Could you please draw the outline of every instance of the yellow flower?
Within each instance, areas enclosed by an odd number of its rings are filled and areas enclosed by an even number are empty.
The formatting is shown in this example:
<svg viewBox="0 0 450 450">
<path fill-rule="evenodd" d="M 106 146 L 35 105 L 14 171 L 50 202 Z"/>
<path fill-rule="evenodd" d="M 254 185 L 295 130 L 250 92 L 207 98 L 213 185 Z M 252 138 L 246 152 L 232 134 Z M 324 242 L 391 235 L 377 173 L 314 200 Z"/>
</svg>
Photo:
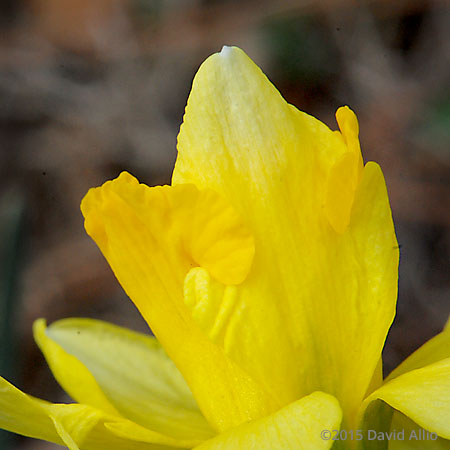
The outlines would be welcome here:
<svg viewBox="0 0 450 450">
<path fill-rule="evenodd" d="M 434 440 L 419 443 L 417 449 L 449 445 L 450 433 L 450 331 L 445 330 L 412 355 L 383 382 L 381 372 L 381 352 L 396 309 L 398 250 L 384 179 L 379 166 L 371 161 L 364 166 L 359 146 L 357 118 L 347 106 L 339 109 L 336 115 L 340 130 L 333 132 L 322 123 L 286 103 L 265 76 L 241 50 L 227 47 L 206 60 L 195 77 L 178 140 L 178 155 L 171 186 L 147 187 L 127 173 L 89 192 L 81 204 L 87 232 L 99 246 L 118 279 L 155 334 L 156 339 L 92 319 L 65 319 L 48 326 L 41 319 L 34 324 L 35 338 L 59 383 L 78 404 L 55 404 L 31 398 L 2 379 L 0 387 L 0 426 L 11 431 L 81 449 L 327 449 L 339 438 L 340 449 L 369 444 L 387 448 L 387 442 L 370 439 L 374 433 L 389 432 L 392 426 L 407 432 L 423 427 Z M 390 448 L 410 448 L 407 438 L 389 442 Z"/>
</svg>

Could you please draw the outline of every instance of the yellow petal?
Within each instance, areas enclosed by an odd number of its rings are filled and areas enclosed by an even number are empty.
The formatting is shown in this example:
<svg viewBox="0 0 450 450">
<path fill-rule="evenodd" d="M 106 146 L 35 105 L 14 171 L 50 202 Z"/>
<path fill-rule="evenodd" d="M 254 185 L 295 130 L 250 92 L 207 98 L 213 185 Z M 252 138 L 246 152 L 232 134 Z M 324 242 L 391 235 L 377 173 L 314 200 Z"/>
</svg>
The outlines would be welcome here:
<svg viewBox="0 0 450 450">
<path fill-rule="evenodd" d="M 93 406 L 105 412 L 117 414 L 117 411 L 105 396 L 92 375 L 82 363 L 76 358 L 67 352 L 46 335 L 46 321 L 43 319 L 37 319 L 33 325 L 33 333 L 36 342 L 43 353 L 50 368 L 57 381 L 62 387 L 75 401 Z"/>
<path fill-rule="evenodd" d="M 117 416 L 110 415 L 86 405 L 74 404 L 51 404 L 25 394 L 0 377 L 0 428 L 29 437 L 52 442 L 65 446 L 72 450 L 168 450 L 181 447 L 180 443 L 171 438 L 149 430 L 142 430 L 138 425 Z M 111 424 L 128 429 L 128 433 L 117 434 L 107 427 Z M 192 443 L 186 441 L 185 448 L 191 447 Z M 139 442 L 140 434 L 146 438 Z M 138 429 L 137 439 L 133 436 Z"/>
<path fill-rule="evenodd" d="M 448 318 L 446 323 L 444 327 L 444 330 L 449 331 L 450 331 L 450 315 L 449 318 Z"/>
<path fill-rule="evenodd" d="M 389 441 L 388 450 L 450 450 L 450 441 L 439 437 L 434 436 L 428 431 L 420 427 L 412 421 L 402 414 L 396 411 L 394 414 L 391 427 L 391 431 L 395 431 L 395 435 Z"/>
<path fill-rule="evenodd" d="M 446 439 L 450 439 L 450 357 L 438 362 L 403 374 L 389 381 L 380 388 L 372 393 L 363 403 L 361 413 L 364 414 L 365 409 L 373 400 L 380 399 L 407 416 L 416 423 L 426 430 L 433 432 Z"/>
<path fill-rule="evenodd" d="M 325 200 L 325 212 L 328 220 L 336 232 L 340 233 L 344 233 L 350 222 L 351 211 L 356 189 L 359 182 L 360 174 L 362 170 L 359 166 L 358 156 L 350 152 L 346 152 L 331 168 L 327 182 L 327 188 Z"/>
<path fill-rule="evenodd" d="M 336 112 L 336 119 L 340 129 L 343 138 L 346 144 L 349 151 L 357 156 L 360 166 L 362 163 L 362 158 L 359 141 L 358 134 L 359 136 L 359 126 L 357 118 L 355 114 L 348 106 L 338 108 Z"/>
<path fill-rule="evenodd" d="M 180 440 L 200 441 L 211 437 L 214 433 L 200 412 L 185 381 L 174 365 L 154 338 L 103 322 L 90 319 L 64 319 L 54 323 L 46 329 L 40 329 L 44 324 L 38 322 L 35 328 L 39 328 L 38 334 L 41 347 L 54 374 L 70 394 L 73 390 L 75 400 L 101 408 L 106 405 L 102 403 L 93 404 L 89 396 L 102 395 L 108 407 L 105 412 L 118 412 L 123 416 L 143 426 Z M 95 384 L 83 388 L 86 379 Z M 69 369 L 78 371 L 71 374 Z"/>
<path fill-rule="evenodd" d="M 348 107 L 340 107 L 336 113 L 336 118 L 342 134 L 343 139 L 347 146 L 348 151 L 341 156 L 334 164 L 330 170 L 327 181 L 325 203 L 325 213 L 329 222 L 336 232 L 343 233 L 347 228 L 350 222 L 350 217 L 356 189 L 360 181 L 363 168 L 363 163 L 358 138 L 359 128 L 356 116 Z"/>
<path fill-rule="evenodd" d="M 285 404 L 315 390 L 322 390 L 337 396 L 347 417 L 354 416 L 367 390 L 380 357 L 386 334 L 394 316 L 397 287 L 398 251 L 384 179 L 378 166 L 370 162 L 362 171 L 356 146 L 357 124 L 353 115 L 346 108 L 337 115 L 343 134 L 333 132 L 320 122 L 288 105 L 263 74 L 240 49 L 226 48 L 220 53 L 207 59 L 195 77 L 178 140 L 178 155 L 172 183 L 193 183 L 200 188 L 210 188 L 225 197 L 246 220 L 255 239 L 255 259 L 249 275 L 241 285 L 236 286 L 235 303 L 238 307 L 227 322 L 234 328 L 228 332 L 227 354 Z"/>
<path fill-rule="evenodd" d="M 128 174 L 122 174 L 119 178 L 89 192 L 82 202 L 86 230 L 99 246 L 121 284 L 150 326 L 167 353 L 182 373 L 207 420 L 219 431 L 265 415 L 276 409 L 277 405 L 252 378 L 226 356 L 222 349 L 212 343 L 196 324 L 183 300 L 184 277 L 193 266 L 202 266 L 221 282 L 229 284 L 239 283 L 247 275 L 253 256 L 253 240 L 247 229 L 228 203 L 209 190 L 200 191 L 191 185 L 151 188 L 141 184 Z"/>
<path fill-rule="evenodd" d="M 450 328 L 446 327 L 442 332 L 428 341 L 406 359 L 395 369 L 391 373 L 386 380 L 387 381 L 405 373 L 431 364 L 450 357 Z"/>
<path fill-rule="evenodd" d="M 45 402 L 31 397 L 25 394 L 0 377 L 0 427 L 6 430 L 14 432 L 25 436 L 34 437 L 45 440 L 60 443 L 62 442 L 54 427 L 52 420 L 43 411 L 42 406 Z"/>
<path fill-rule="evenodd" d="M 269 450 L 273 449 L 286 450 L 319 450 L 331 448 L 334 441 L 325 439 L 321 436 L 329 437 L 321 434 L 325 429 L 330 431 L 330 438 L 333 434 L 332 430 L 339 429 L 342 415 L 338 402 L 331 396 L 318 391 L 283 408 L 272 415 L 238 427 L 222 434 L 211 440 L 197 447 L 196 450 L 218 450 L 222 449 Z"/>
</svg>

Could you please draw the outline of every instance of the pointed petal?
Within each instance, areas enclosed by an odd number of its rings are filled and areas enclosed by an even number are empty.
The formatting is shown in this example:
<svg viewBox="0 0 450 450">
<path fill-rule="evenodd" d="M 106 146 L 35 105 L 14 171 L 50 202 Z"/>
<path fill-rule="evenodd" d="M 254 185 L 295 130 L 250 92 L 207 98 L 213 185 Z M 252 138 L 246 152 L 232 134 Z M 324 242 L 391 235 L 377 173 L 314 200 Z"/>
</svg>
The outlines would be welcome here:
<svg viewBox="0 0 450 450">
<path fill-rule="evenodd" d="M 240 49 L 227 48 L 206 60 L 195 77 L 178 140 L 178 155 L 172 183 L 193 183 L 200 188 L 211 188 L 226 198 L 245 219 L 255 238 L 255 259 L 248 278 L 236 288 L 236 308 L 228 322 L 233 328 L 228 334 L 227 354 L 285 404 L 316 389 L 335 394 L 347 415 L 354 415 L 367 390 L 380 357 L 386 334 L 394 316 L 397 287 L 398 251 L 385 184 L 380 168 L 371 162 L 362 169 L 357 140 L 357 120 L 348 108 L 337 113 L 342 134 L 330 131 L 324 124 L 288 105 L 263 74 Z"/>
<path fill-rule="evenodd" d="M 426 430 L 433 432 L 446 439 L 450 439 L 450 357 L 436 363 L 402 374 L 388 382 L 369 396 L 363 403 L 361 413 L 364 414 L 365 410 L 372 401 L 379 398 L 407 416 Z"/>
<path fill-rule="evenodd" d="M 180 442 L 158 433 L 143 429 L 138 425 L 117 416 L 113 416 L 86 405 L 74 404 L 53 404 L 37 399 L 22 392 L 0 377 L 0 428 L 32 438 L 49 441 L 61 445 L 66 446 L 71 450 L 135 450 L 168 450 L 181 447 L 190 448 L 195 442 Z M 127 432 L 120 435 L 107 428 L 110 423 L 125 428 Z M 138 440 L 144 435 L 146 439 Z M 140 433 L 134 436 L 137 429 Z"/>
<path fill-rule="evenodd" d="M 363 164 L 358 135 L 359 131 L 358 121 L 354 112 L 347 107 L 340 107 L 336 113 L 336 118 L 342 134 L 341 136 L 346 144 L 348 151 L 341 156 L 334 164 L 331 168 L 327 180 L 325 202 L 325 213 L 328 220 L 331 225 L 337 233 L 343 233 L 347 228 L 350 222 L 351 213 L 356 189 L 360 181 L 363 168 Z"/>
<path fill-rule="evenodd" d="M 202 440 L 210 437 L 214 433 L 200 412 L 186 383 L 174 365 L 154 338 L 100 321 L 89 319 L 63 319 L 52 324 L 45 330 L 43 322 L 37 322 L 35 327 L 37 339 L 55 376 L 76 401 L 101 408 L 106 405 L 105 412 L 119 413 L 125 417 L 149 429 L 180 439 Z M 90 397 L 91 393 L 93 398 L 102 396 L 103 402 L 93 402 Z"/>
<path fill-rule="evenodd" d="M 224 200 L 209 190 L 200 191 L 192 185 L 150 188 L 137 182 L 131 175 L 124 173 L 117 179 L 89 191 L 82 203 L 86 230 L 99 246 L 124 289 L 136 305 L 167 353 L 182 373 L 207 420 L 218 430 L 223 430 L 243 422 L 266 415 L 277 408 L 276 402 L 252 378 L 226 356 L 221 348 L 213 344 L 193 321 L 189 310 L 183 301 L 183 284 L 185 276 L 193 266 L 202 266 L 221 283 L 237 284 L 246 276 L 251 266 L 254 248 L 253 239 L 236 213 Z"/>
<path fill-rule="evenodd" d="M 334 430 L 339 429 L 342 415 L 338 402 L 334 397 L 320 392 L 316 392 L 287 406 L 270 416 L 243 425 L 224 433 L 209 441 L 197 447 L 196 450 L 219 450 L 223 449 L 268 450 L 272 449 L 287 450 L 307 450 L 312 449 L 316 450 L 329 449 L 335 441 L 325 439 L 320 435 L 323 430 Z"/>
<path fill-rule="evenodd" d="M 428 341 L 406 359 L 395 369 L 391 373 L 387 378 L 386 381 L 388 381 L 407 372 L 417 369 L 450 357 L 450 328 L 447 326 L 442 332 Z"/>
<path fill-rule="evenodd" d="M 343 138 L 346 144 L 349 151 L 357 156 L 359 161 L 360 165 L 362 165 L 362 158 L 359 140 L 359 126 L 357 118 L 354 112 L 347 106 L 339 107 L 336 113 L 336 119 L 340 129 Z"/>
<path fill-rule="evenodd" d="M 62 443 L 51 419 L 43 411 L 42 405 L 46 402 L 28 396 L 0 377 L 0 428 L 26 436 L 32 437 L 58 443 Z"/>
<path fill-rule="evenodd" d="M 444 331 L 445 330 L 449 331 L 450 329 L 450 315 L 449 318 L 448 318 L 446 323 L 444 327 Z"/>
<path fill-rule="evenodd" d="M 33 333 L 36 342 L 43 353 L 50 368 L 54 376 L 63 389 L 77 402 L 93 406 L 103 411 L 118 415 L 118 412 L 106 397 L 89 371 L 77 358 L 68 353 L 59 345 L 46 335 L 46 321 L 43 319 L 37 319 L 33 325 Z"/>
</svg>

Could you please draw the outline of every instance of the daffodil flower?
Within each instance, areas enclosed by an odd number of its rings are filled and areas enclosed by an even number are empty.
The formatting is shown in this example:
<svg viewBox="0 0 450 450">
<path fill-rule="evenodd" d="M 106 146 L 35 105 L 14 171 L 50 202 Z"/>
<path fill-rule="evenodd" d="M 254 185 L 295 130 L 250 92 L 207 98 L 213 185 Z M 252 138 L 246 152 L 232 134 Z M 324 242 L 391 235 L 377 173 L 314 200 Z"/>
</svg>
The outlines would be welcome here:
<svg viewBox="0 0 450 450">
<path fill-rule="evenodd" d="M 94 239 L 123 287 L 157 337 L 146 336 L 99 321 L 87 319 L 64 319 L 47 327 L 43 319 L 35 322 L 34 336 L 58 382 L 77 403 L 51 404 L 24 394 L 3 379 L 0 386 L 0 427 L 17 433 L 62 444 L 73 450 L 128 449 L 301 449 L 356 448 L 413 448 L 410 440 L 370 440 L 367 432 L 386 433 L 398 428 L 431 432 L 435 439 L 418 443 L 416 448 L 450 448 L 450 333 L 447 329 L 420 348 L 383 381 L 381 370 L 381 352 L 395 313 L 399 253 L 384 178 L 377 163 L 363 163 L 359 145 L 357 118 L 348 107 L 338 109 L 336 116 L 340 131 L 332 131 L 319 121 L 288 104 L 255 64 L 239 48 L 226 48 L 206 60 L 195 77 L 178 140 L 178 157 L 170 186 L 148 187 L 127 173 L 88 192 L 81 205 L 87 233 Z"/>
</svg>

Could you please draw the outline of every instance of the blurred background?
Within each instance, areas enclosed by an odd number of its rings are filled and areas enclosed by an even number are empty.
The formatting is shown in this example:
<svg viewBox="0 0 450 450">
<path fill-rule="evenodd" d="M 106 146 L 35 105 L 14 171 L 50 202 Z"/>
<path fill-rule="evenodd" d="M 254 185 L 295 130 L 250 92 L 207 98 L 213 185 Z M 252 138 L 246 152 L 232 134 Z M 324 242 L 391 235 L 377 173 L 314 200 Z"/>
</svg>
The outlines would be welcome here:
<svg viewBox="0 0 450 450">
<path fill-rule="evenodd" d="M 114 278 L 103 257 L 85 233 L 78 204 L 87 190 L 127 170 L 149 185 L 168 183 L 176 155 L 176 139 L 193 76 L 203 60 L 226 44 L 240 46 L 260 66 L 288 101 L 336 129 L 334 113 L 339 105 L 349 104 L 359 116 L 364 158 L 380 162 L 386 178 L 401 250 L 400 289 L 397 317 L 389 336 L 385 352 L 385 368 L 387 372 L 443 327 L 450 311 L 450 194 L 450 5 L 445 1 L 388 1 L 356 2 L 349 0 L 322 1 L 150 0 L 2 0 L 0 7 L 0 336 L 0 374 L 25 391 L 52 401 L 68 400 L 53 379 L 31 336 L 33 320 L 43 316 L 50 322 L 67 316 L 89 316 L 146 332 L 146 326 Z M 57 447 L 4 434 L 0 436 L 0 449 L 49 449 Z"/>
</svg>

